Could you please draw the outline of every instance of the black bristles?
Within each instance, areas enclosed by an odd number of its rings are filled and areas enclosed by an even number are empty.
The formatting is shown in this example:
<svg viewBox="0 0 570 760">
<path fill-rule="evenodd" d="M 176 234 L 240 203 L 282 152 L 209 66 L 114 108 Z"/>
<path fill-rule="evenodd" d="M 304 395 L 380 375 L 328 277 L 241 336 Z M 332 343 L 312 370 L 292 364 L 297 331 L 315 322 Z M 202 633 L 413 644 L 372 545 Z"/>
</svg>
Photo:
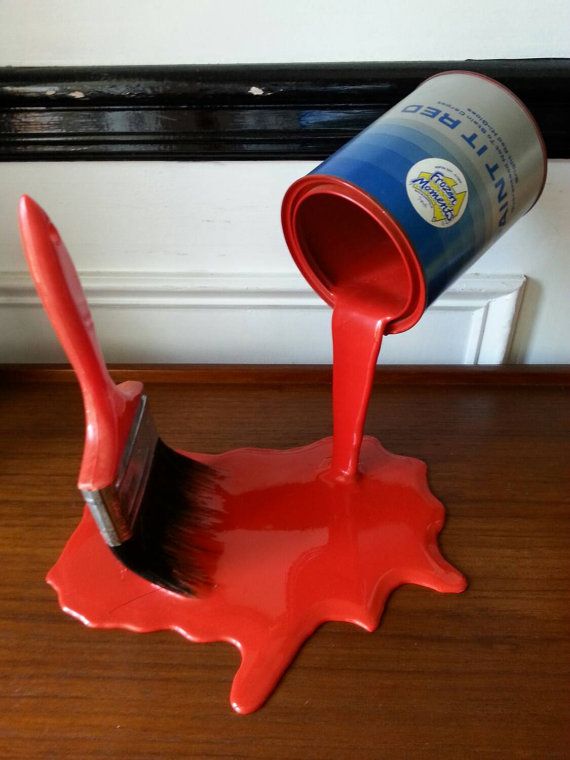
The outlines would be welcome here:
<svg viewBox="0 0 570 760">
<path fill-rule="evenodd" d="M 215 508 L 215 474 L 212 468 L 171 449 L 158 439 L 149 476 L 131 539 L 117 547 L 113 547 L 114 553 L 129 569 L 155 583 L 175 592 L 187 595 L 196 595 L 211 585 L 211 574 L 221 547 L 214 535 L 220 512 Z"/>
</svg>

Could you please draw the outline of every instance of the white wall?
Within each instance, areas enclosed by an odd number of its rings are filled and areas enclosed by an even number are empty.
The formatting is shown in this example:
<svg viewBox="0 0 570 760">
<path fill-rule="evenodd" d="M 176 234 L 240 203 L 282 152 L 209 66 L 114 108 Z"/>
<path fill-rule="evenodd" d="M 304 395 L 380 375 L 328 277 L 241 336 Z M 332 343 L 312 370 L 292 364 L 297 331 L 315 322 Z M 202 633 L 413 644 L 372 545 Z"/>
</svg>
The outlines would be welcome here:
<svg viewBox="0 0 570 760">
<path fill-rule="evenodd" d="M 289 183 L 315 166 L 309 162 L 251 162 L 165 163 L 152 162 L 0 163 L 0 352 L 0 361 L 45 360 L 59 357 L 38 309 L 29 305 L 29 292 L 16 230 L 15 209 L 18 194 L 29 193 L 47 208 L 60 228 L 81 271 L 87 273 L 107 352 L 112 360 L 151 361 L 328 361 L 327 310 L 315 308 L 290 260 L 280 230 L 279 205 Z M 526 0 L 514 6 L 483 0 L 479 3 L 439 2 L 437 9 L 421 0 L 398 3 L 309 1 L 133 0 L 26 0 L 0 0 L 0 65 L 149 64 L 235 62 L 456 59 L 482 57 L 569 56 L 570 4 L 565 1 L 536 4 Z M 473 267 L 484 280 L 467 280 L 438 313 L 429 314 L 413 332 L 391 340 L 388 358 L 393 361 L 473 361 L 570 362 L 570 276 L 568 195 L 570 191 L 570 161 L 550 161 L 547 186 L 539 205 Z M 522 274 L 528 277 L 521 309 L 509 311 L 509 324 L 500 328 L 484 304 L 507 298 Z M 162 296 L 148 290 L 162 286 L 169 309 L 156 308 Z M 473 345 L 489 345 L 495 331 L 496 350 L 473 351 Z M 134 335 L 153 335 L 145 350 Z M 187 292 L 181 302 L 172 295 L 178 289 Z M 138 293 L 147 306 L 134 309 Z M 112 281 L 121 272 L 120 287 Z M 239 340 L 241 352 L 230 349 Z M 123 341 L 118 324 L 125 324 Z M 257 301 L 247 300 L 255 290 Z"/>
<path fill-rule="evenodd" d="M 0 65 L 73 65 L 228 63 L 247 62 L 435 60 L 474 58 L 561 57 L 569 55 L 570 4 L 565 0 L 502 2 L 495 0 L 439 0 L 435 3 L 424 0 L 246 0 L 0 0 Z"/>
</svg>

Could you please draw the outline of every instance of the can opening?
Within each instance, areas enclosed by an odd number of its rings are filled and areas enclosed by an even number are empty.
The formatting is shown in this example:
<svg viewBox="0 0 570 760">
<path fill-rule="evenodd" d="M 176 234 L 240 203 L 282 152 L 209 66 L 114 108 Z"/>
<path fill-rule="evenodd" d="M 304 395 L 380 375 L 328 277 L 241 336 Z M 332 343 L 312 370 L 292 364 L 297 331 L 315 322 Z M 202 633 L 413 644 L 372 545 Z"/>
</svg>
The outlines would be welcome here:
<svg viewBox="0 0 570 760">
<path fill-rule="evenodd" d="M 286 196 L 283 209 L 283 220 L 285 235 L 296 264 L 315 291 L 329 304 L 334 306 L 339 289 L 357 288 L 368 302 L 375 301 L 390 311 L 394 318 L 389 332 L 400 332 L 412 326 L 420 317 L 425 302 L 422 274 L 413 250 L 396 223 L 369 196 L 333 177 L 333 182 L 323 182 L 323 175 L 318 178 L 314 175 L 296 182 Z"/>
</svg>

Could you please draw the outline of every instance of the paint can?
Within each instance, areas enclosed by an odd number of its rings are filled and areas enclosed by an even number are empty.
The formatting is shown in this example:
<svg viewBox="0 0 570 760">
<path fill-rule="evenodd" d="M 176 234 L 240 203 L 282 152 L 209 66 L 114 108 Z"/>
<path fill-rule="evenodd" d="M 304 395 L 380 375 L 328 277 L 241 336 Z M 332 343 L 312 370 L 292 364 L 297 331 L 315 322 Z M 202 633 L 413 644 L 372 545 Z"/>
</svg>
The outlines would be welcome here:
<svg viewBox="0 0 570 760">
<path fill-rule="evenodd" d="M 282 219 L 285 238 L 295 262 L 314 290 L 330 305 L 334 305 L 337 286 L 355 284 L 364 276 L 383 292 L 399 299 L 398 315 L 387 332 L 403 332 L 417 322 L 426 308 L 509 227 L 536 203 L 546 180 L 546 150 L 538 126 L 524 104 L 507 87 L 485 76 L 467 71 L 450 71 L 433 76 L 287 191 L 283 202 Z"/>
</svg>

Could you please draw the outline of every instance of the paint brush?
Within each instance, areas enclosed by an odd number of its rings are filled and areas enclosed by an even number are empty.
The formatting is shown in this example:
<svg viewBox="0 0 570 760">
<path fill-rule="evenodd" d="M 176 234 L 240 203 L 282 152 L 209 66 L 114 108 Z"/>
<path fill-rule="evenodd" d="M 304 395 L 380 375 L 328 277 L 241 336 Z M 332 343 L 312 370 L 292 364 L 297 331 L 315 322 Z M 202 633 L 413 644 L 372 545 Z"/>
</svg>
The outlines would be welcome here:
<svg viewBox="0 0 570 760">
<path fill-rule="evenodd" d="M 195 594 L 208 583 L 208 571 L 216 543 L 212 533 L 216 512 L 213 508 L 214 480 L 211 468 L 170 448 L 158 437 L 141 382 L 130 381 L 116 385 L 109 374 L 98 342 L 89 308 L 74 265 L 58 232 L 43 209 L 29 197 L 22 196 L 19 206 L 19 224 L 24 251 L 35 286 L 57 336 L 78 378 L 85 408 L 86 434 L 78 485 L 103 538 L 115 554 L 130 570 L 170 590 L 187 595 Z"/>
</svg>

